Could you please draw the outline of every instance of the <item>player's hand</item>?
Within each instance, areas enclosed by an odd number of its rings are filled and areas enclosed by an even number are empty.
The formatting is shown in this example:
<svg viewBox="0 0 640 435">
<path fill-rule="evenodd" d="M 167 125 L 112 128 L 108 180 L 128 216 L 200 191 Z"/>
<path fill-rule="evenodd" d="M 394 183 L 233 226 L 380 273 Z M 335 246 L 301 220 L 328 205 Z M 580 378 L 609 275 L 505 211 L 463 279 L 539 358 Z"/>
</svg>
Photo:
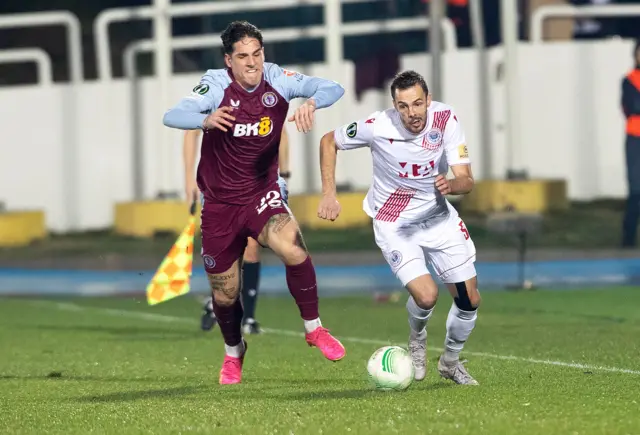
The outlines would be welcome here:
<svg viewBox="0 0 640 435">
<path fill-rule="evenodd" d="M 451 193 L 451 187 L 449 181 L 444 175 L 441 174 L 436 176 L 435 181 L 435 186 L 438 191 L 443 195 L 447 195 Z"/>
<path fill-rule="evenodd" d="M 199 198 L 199 190 L 195 179 L 190 178 L 186 180 L 185 187 L 185 197 L 187 202 L 190 203 L 197 202 Z"/>
<path fill-rule="evenodd" d="M 301 132 L 308 133 L 311 129 L 313 125 L 314 121 L 314 113 L 316 109 L 315 101 L 313 99 L 309 99 L 297 109 L 292 116 L 288 118 L 288 122 L 295 122 L 298 131 Z"/>
<path fill-rule="evenodd" d="M 319 205 L 317 214 L 319 218 L 327 220 L 335 221 L 338 217 L 341 211 L 341 207 L 339 203 L 334 195 L 323 195 Z"/>
<path fill-rule="evenodd" d="M 228 132 L 227 127 L 231 128 L 233 125 L 230 121 L 235 121 L 235 117 L 229 113 L 234 109 L 228 106 L 224 106 L 219 108 L 214 112 L 207 116 L 202 126 L 206 129 L 212 129 L 216 128 L 224 132 Z"/>
</svg>

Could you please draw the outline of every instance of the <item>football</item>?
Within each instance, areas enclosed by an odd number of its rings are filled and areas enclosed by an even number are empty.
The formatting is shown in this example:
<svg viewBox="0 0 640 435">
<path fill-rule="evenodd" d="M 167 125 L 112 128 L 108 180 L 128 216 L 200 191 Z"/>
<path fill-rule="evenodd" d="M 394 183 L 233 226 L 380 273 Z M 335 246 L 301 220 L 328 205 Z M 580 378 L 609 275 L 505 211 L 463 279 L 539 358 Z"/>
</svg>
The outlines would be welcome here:
<svg viewBox="0 0 640 435">
<path fill-rule="evenodd" d="M 385 346 L 375 351 L 369 359 L 367 366 L 369 378 L 376 389 L 385 391 L 392 390 L 405 390 L 410 386 L 414 379 L 414 369 L 410 355 L 404 348 L 397 346 Z"/>
</svg>

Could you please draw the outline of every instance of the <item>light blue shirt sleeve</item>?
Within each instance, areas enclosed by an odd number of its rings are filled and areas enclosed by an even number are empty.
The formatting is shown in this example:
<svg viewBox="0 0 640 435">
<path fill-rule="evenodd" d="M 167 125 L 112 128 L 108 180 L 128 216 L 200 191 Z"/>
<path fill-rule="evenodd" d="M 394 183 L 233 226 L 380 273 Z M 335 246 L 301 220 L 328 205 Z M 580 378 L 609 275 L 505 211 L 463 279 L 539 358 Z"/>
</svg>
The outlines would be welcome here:
<svg viewBox="0 0 640 435">
<path fill-rule="evenodd" d="M 202 77 L 199 84 L 195 87 L 189 95 L 181 99 L 179 103 L 167 111 L 163 118 L 163 124 L 168 127 L 187 130 L 201 129 L 204 121 L 208 114 L 209 114 L 217 109 L 224 95 L 224 91 L 231 81 L 227 74 L 223 74 L 225 70 L 209 70 Z"/>
<path fill-rule="evenodd" d="M 328 107 L 332 105 L 342 97 L 344 93 L 344 88 L 337 82 L 316 77 L 306 76 L 297 72 L 284 70 L 280 66 L 270 63 L 265 63 L 265 75 L 268 82 L 288 101 L 298 97 L 307 98 L 314 98 L 317 109 Z"/>
</svg>

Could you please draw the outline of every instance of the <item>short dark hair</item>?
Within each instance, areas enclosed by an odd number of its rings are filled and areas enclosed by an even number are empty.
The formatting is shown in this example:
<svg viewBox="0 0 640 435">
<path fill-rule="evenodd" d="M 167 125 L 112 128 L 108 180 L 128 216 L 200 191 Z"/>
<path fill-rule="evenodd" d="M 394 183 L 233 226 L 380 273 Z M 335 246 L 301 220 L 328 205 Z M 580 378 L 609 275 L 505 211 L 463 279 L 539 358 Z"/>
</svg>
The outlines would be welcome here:
<svg viewBox="0 0 640 435">
<path fill-rule="evenodd" d="M 412 70 L 402 72 L 398 73 L 394 78 L 391 85 L 391 94 L 393 99 L 395 100 L 395 93 L 398 89 L 402 90 L 410 88 L 418 84 L 420 85 L 425 93 L 425 95 L 429 95 L 429 90 L 425 80 L 423 76 L 416 72 Z"/>
<path fill-rule="evenodd" d="M 261 31 L 254 25 L 246 21 L 232 21 L 226 28 L 221 35 L 221 41 L 222 39 L 224 53 L 228 54 L 232 54 L 234 49 L 234 44 L 246 37 L 254 38 L 258 40 L 261 46 L 263 46 L 263 39 Z"/>
</svg>

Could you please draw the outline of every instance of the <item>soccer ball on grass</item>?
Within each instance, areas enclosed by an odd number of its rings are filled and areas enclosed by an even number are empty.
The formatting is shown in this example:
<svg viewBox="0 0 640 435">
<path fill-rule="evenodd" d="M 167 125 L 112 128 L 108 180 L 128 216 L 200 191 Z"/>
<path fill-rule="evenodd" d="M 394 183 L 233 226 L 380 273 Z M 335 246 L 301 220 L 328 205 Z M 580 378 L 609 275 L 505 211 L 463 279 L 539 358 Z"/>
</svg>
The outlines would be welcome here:
<svg viewBox="0 0 640 435">
<path fill-rule="evenodd" d="M 375 351 L 367 363 L 367 369 L 369 377 L 376 389 L 385 391 L 392 390 L 405 390 L 410 386 L 414 378 L 414 369 L 410 355 L 404 348 L 396 346 L 385 346 Z"/>
</svg>

